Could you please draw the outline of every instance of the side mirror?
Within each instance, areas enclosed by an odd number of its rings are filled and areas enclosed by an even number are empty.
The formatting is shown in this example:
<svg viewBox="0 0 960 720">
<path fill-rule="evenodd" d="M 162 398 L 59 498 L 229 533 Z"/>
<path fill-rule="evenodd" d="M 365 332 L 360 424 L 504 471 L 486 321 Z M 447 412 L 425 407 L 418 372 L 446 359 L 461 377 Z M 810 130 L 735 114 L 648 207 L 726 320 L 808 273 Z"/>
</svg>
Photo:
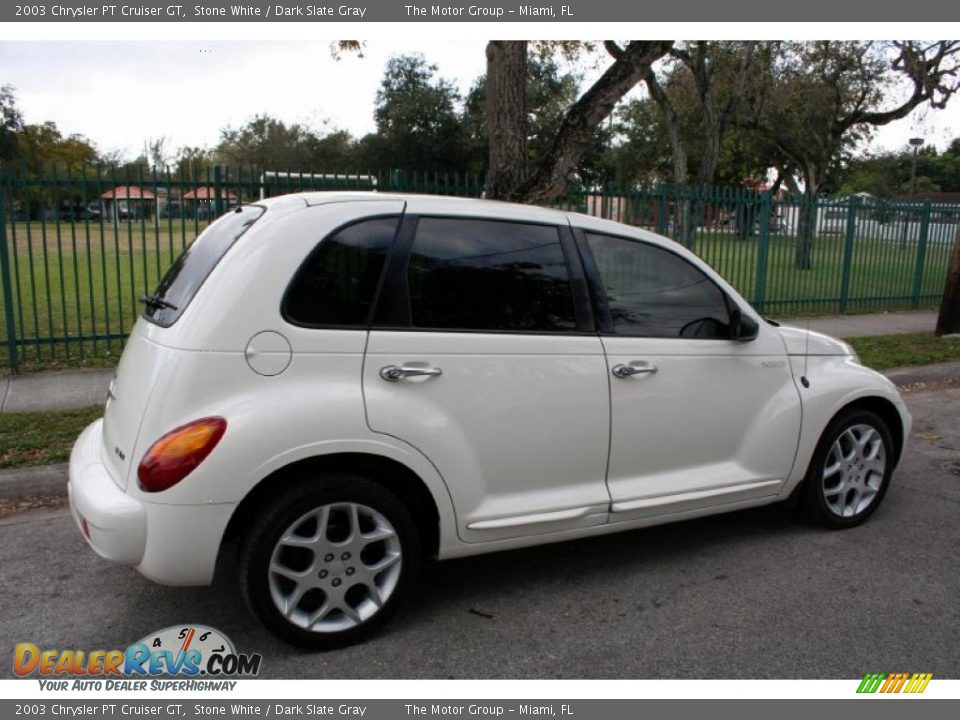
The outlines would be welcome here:
<svg viewBox="0 0 960 720">
<path fill-rule="evenodd" d="M 759 330 L 759 326 L 757 322 L 750 317 L 743 314 L 739 308 L 735 308 L 731 313 L 729 326 L 730 334 L 730 339 L 738 341 L 752 341 L 758 336 Z"/>
</svg>

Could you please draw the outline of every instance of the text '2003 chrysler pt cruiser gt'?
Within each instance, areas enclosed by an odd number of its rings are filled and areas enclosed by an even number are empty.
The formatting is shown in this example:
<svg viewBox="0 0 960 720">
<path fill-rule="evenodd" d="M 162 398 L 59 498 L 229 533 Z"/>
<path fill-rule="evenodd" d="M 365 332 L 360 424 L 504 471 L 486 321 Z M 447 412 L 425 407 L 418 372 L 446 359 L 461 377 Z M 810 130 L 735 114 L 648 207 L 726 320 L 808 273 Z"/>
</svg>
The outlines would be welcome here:
<svg viewBox="0 0 960 720">
<path fill-rule="evenodd" d="M 639 229 L 572 213 L 479 200 L 358 193 L 307 193 L 270 199 L 231 211 L 203 231 L 166 273 L 130 334 L 102 418 L 83 431 L 71 454 L 69 487 L 72 513 L 91 547 L 106 559 L 131 565 L 156 582 L 177 585 L 209 584 L 225 541 L 240 543 L 240 585 L 253 612 L 278 636 L 298 645 L 326 648 L 357 642 L 381 626 L 409 593 L 423 558 L 445 559 L 652 525 L 796 498 L 809 517 L 828 527 L 847 528 L 865 520 L 881 503 L 909 432 L 910 418 L 893 384 L 860 364 L 849 347 L 836 339 L 764 321 L 714 270 L 675 242 Z"/>
</svg>

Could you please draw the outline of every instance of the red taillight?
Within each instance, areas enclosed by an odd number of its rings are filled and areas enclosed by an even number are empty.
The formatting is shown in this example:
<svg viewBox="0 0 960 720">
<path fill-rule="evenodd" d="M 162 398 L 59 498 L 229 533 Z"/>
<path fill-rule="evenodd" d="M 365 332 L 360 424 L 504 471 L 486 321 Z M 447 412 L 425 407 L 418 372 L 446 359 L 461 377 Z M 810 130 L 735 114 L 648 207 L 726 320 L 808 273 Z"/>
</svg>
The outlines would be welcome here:
<svg viewBox="0 0 960 720">
<path fill-rule="evenodd" d="M 224 434 L 227 426 L 226 420 L 219 417 L 210 417 L 201 419 L 179 427 L 163 436 L 151 446 L 138 467 L 139 487 L 146 492 L 157 492 L 165 490 L 179 482 L 197 467 L 214 449 Z"/>
</svg>

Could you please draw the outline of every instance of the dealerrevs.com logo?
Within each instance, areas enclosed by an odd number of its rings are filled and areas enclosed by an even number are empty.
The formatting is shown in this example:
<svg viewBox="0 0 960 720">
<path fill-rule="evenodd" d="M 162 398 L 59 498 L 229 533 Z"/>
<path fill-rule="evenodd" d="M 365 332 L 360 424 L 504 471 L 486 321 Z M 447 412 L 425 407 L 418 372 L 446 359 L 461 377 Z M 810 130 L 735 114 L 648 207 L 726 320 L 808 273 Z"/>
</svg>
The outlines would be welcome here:
<svg viewBox="0 0 960 720">
<path fill-rule="evenodd" d="M 932 673 L 867 673 L 857 689 L 857 693 L 868 693 L 894 694 L 898 693 L 915 694 L 923 693 L 933 676 Z"/>
<path fill-rule="evenodd" d="M 164 690 L 232 690 L 237 682 L 229 678 L 256 676 L 260 670 L 263 655 L 238 653 L 228 637 L 216 629 L 200 625 L 171 626 L 150 635 L 122 650 L 42 649 L 33 643 L 18 643 L 14 649 L 14 673 L 21 678 L 36 674 L 43 690 L 121 690 L 125 691 Z"/>
</svg>

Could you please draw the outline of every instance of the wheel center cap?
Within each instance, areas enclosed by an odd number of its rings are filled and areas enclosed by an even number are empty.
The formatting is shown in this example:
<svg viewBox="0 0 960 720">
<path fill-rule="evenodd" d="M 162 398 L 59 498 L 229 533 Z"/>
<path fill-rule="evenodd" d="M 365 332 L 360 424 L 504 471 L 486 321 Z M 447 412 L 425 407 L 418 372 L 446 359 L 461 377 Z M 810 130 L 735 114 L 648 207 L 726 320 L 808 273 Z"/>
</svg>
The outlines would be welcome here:
<svg viewBox="0 0 960 720">
<path fill-rule="evenodd" d="M 334 560 L 328 564 L 329 572 L 333 575 L 337 576 L 343 574 L 345 568 L 343 562 L 338 560 Z"/>
</svg>

